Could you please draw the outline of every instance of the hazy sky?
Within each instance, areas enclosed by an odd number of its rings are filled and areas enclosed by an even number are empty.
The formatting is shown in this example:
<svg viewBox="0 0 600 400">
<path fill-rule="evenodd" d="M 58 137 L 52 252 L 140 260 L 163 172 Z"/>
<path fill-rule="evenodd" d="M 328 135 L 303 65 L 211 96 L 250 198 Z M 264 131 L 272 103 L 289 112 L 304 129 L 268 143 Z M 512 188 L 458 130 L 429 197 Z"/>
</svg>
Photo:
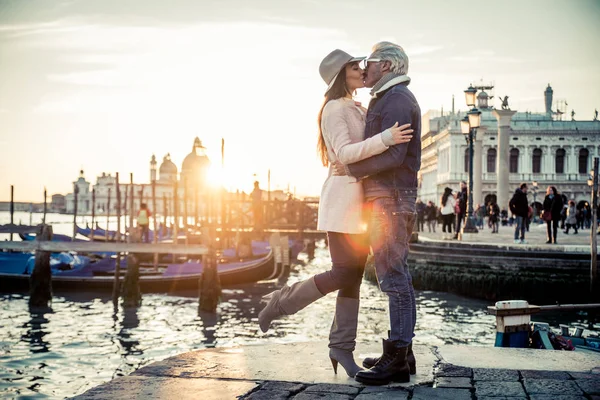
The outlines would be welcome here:
<svg viewBox="0 0 600 400">
<path fill-rule="evenodd" d="M 595 108 L 600 108 L 600 1 L 516 1 L 486 2 L 461 1 L 251 0 L 0 0 L 0 200 L 8 200 L 10 184 L 14 184 L 17 201 L 42 201 L 44 185 L 50 194 L 69 192 L 81 168 L 90 182 L 103 172 L 133 173 L 137 183 L 149 182 L 149 158 L 155 153 L 159 162 L 168 151 L 178 166 L 190 151 L 195 136 L 201 137 L 214 164 L 220 164 L 220 139 L 225 137 L 227 187 L 250 190 L 255 173 L 265 189 L 267 170 L 271 168 L 272 188 L 296 187 L 298 195 L 318 195 L 326 173 L 316 157 L 316 116 L 326 88 L 318 73 L 319 62 L 337 47 L 356 55 L 367 55 L 375 41 L 390 40 L 402 45 L 410 57 L 411 87 L 423 109 L 450 109 L 452 96 L 456 95 L 456 108 L 465 109 L 463 90 L 472 82 L 495 82 L 497 96 L 508 95 L 511 108 L 521 111 L 543 111 L 543 91 L 549 82 L 553 87 L 555 99 L 566 99 L 578 119 L 591 119 Z M 368 93 L 362 90 L 357 99 L 368 102 Z"/>
</svg>

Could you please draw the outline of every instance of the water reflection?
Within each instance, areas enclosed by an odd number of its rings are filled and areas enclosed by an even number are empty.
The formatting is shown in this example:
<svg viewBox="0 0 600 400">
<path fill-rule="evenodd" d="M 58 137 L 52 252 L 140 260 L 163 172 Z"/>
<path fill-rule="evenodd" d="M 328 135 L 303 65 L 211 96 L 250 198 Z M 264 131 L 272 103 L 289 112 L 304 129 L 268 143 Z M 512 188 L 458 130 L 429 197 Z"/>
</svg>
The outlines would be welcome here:
<svg viewBox="0 0 600 400">
<path fill-rule="evenodd" d="M 49 320 L 45 316 L 46 313 L 52 313 L 51 309 L 45 308 L 42 309 L 30 308 L 30 318 L 28 322 L 21 327 L 27 331 L 21 336 L 21 341 L 26 343 L 29 345 L 31 353 L 44 353 L 49 351 L 49 343 L 44 340 L 44 337 L 49 333 L 44 330 L 44 325 L 48 324 Z"/>
</svg>

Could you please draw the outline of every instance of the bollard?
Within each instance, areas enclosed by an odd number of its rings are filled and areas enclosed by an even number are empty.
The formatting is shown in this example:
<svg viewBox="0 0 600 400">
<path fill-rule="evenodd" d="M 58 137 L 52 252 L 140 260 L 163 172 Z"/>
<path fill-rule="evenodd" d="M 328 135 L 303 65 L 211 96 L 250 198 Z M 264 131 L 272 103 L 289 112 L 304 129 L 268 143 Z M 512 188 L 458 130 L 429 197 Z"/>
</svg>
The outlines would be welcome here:
<svg viewBox="0 0 600 400">
<path fill-rule="evenodd" d="M 202 241 L 208 248 L 208 254 L 203 257 L 203 270 L 199 280 L 199 310 L 213 313 L 215 312 L 221 296 L 221 287 L 217 267 L 217 258 L 216 247 L 214 244 L 214 230 L 212 235 L 207 235 L 208 229 L 204 228 L 203 231 L 203 237 L 207 239 Z"/>
<path fill-rule="evenodd" d="M 122 298 L 123 296 L 122 305 L 124 307 L 137 307 L 141 305 L 141 297 L 142 299 L 139 283 L 139 260 L 135 255 L 130 253 L 127 257 L 127 269 L 122 289 Z"/>
<path fill-rule="evenodd" d="M 510 301 L 502 301 L 496 302 L 495 306 L 488 307 L 488 312 L 496 316 L 497 331 L 496 336 L 495 347 L 529 348 L 530 319 L 530 315 L 540 311 L 540 307 L 529 305 L 527 301 L 521 300 L 512 300 Z"/>
<path fill-rule="evenodd" d="M 35 255 L 35 261 L 34 268 L 30 277 L 30 290 L 29 307 L 48 307 L 52 299 L 51 271 L 50 264 L 50 258 L 51 252 L 36 250 Z M 50 241 L 52 238 L 52 227 L 49 225 L 40 225 L 36 240 L 43 241 Z"/>
<path fill-rule="evenodd" d="M 282 274 L 283 270 L 282 262 L 281 241 L 279 232 L 274 232 L 271 236 L 269 240 L 270 246 L 273 253 L 275 269 L 274 276 L 278 277 Z"/>
</svg>

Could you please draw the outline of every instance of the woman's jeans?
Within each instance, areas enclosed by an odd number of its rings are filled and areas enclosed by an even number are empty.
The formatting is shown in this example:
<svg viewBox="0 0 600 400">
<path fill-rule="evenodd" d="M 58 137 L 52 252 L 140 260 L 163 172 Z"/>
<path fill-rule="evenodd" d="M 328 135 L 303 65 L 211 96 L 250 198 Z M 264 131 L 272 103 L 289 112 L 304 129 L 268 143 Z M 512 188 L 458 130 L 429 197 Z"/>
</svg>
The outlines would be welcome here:
<svg viewBox="0 0 600 400">
<path fill-rule="evenodd" d="M 332 266 L 331 270 L 315 275 L 315 283 L 320 292 L 324 295 L 339 289 L 338 297 L 343 297 L 359 299 L 360 295 L 360 289 L 369 248 L 366 234 L 349 234 L 334 232 L 327 232 L 328 238 L 328 244 L 332 261 Z"/>
<path fill-rule="evenodd" d="M 374 252 L 375 268 L 380 289 L 388 296 L 389 302 L 390 328 L 390 340 L 399 342 L 398 347 L 406 347 L 412 342 L 416 320 L 416 304 L 414 291 L 407 261 L 409 249 L 409 243 L 415 223 L 415 214 L 416 192 L 415 188 L 405 190 L 396 190 L 394 197 L 367 198 L 366 205 L 370 216 L 369 220 L 370 242 Z"/>
<path fill-rule="evenodd" d="M 452 227 L 454 223 L 455 218 L 455 214 L 450 214 L 446 215 L 442 215 L 443 223 L 442 229 L 444 233 L 452 233 Z"/>
</svg>

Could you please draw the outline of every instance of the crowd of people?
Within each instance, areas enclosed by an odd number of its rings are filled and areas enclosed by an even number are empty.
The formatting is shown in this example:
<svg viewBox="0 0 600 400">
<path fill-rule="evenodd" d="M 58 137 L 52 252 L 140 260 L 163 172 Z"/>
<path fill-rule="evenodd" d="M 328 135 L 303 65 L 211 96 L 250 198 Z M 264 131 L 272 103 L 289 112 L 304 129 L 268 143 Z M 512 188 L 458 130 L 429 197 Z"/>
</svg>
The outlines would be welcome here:
<svg viewBox="0 0 600 400">
<path fill-rule="evenodd" d="M 548 186 L 542 203 L 531 202 L 528 198 L 528 189 L 527 184 L 523 183 L 515 191 L 506 208 L 500 208 L 494 198 L 485 204 L 473 204 L 473 216 L 476 227 L 481 230 L 487 225 L 492 233 L 499 233 L 499 226 L 507 226 L 514 229 L 514 244 L 526 244 L 525 235 L 532 223 L 545 223 L 547 227 L 547 244 L 557 244 L 557 236 L 559 229 L 565 234 L 577 234 L 580 229 L 590 229 L 592 222 L 592 211 L 589 202 L 581 202 L 577 203 L 572 199 L 568 199 L 566 195 L 559 193 L 555 186 Z M 437 205 L 431 199 L 425 203 L 419 198 L 416 204 L 417 219 L 416 232 L 436 232 L 440 224 L 444 239 L 457 239 L 467 213 L 468 200 L 467 185 L 463 180 L 458 191 L 447 186 Z"/>
</svg>

